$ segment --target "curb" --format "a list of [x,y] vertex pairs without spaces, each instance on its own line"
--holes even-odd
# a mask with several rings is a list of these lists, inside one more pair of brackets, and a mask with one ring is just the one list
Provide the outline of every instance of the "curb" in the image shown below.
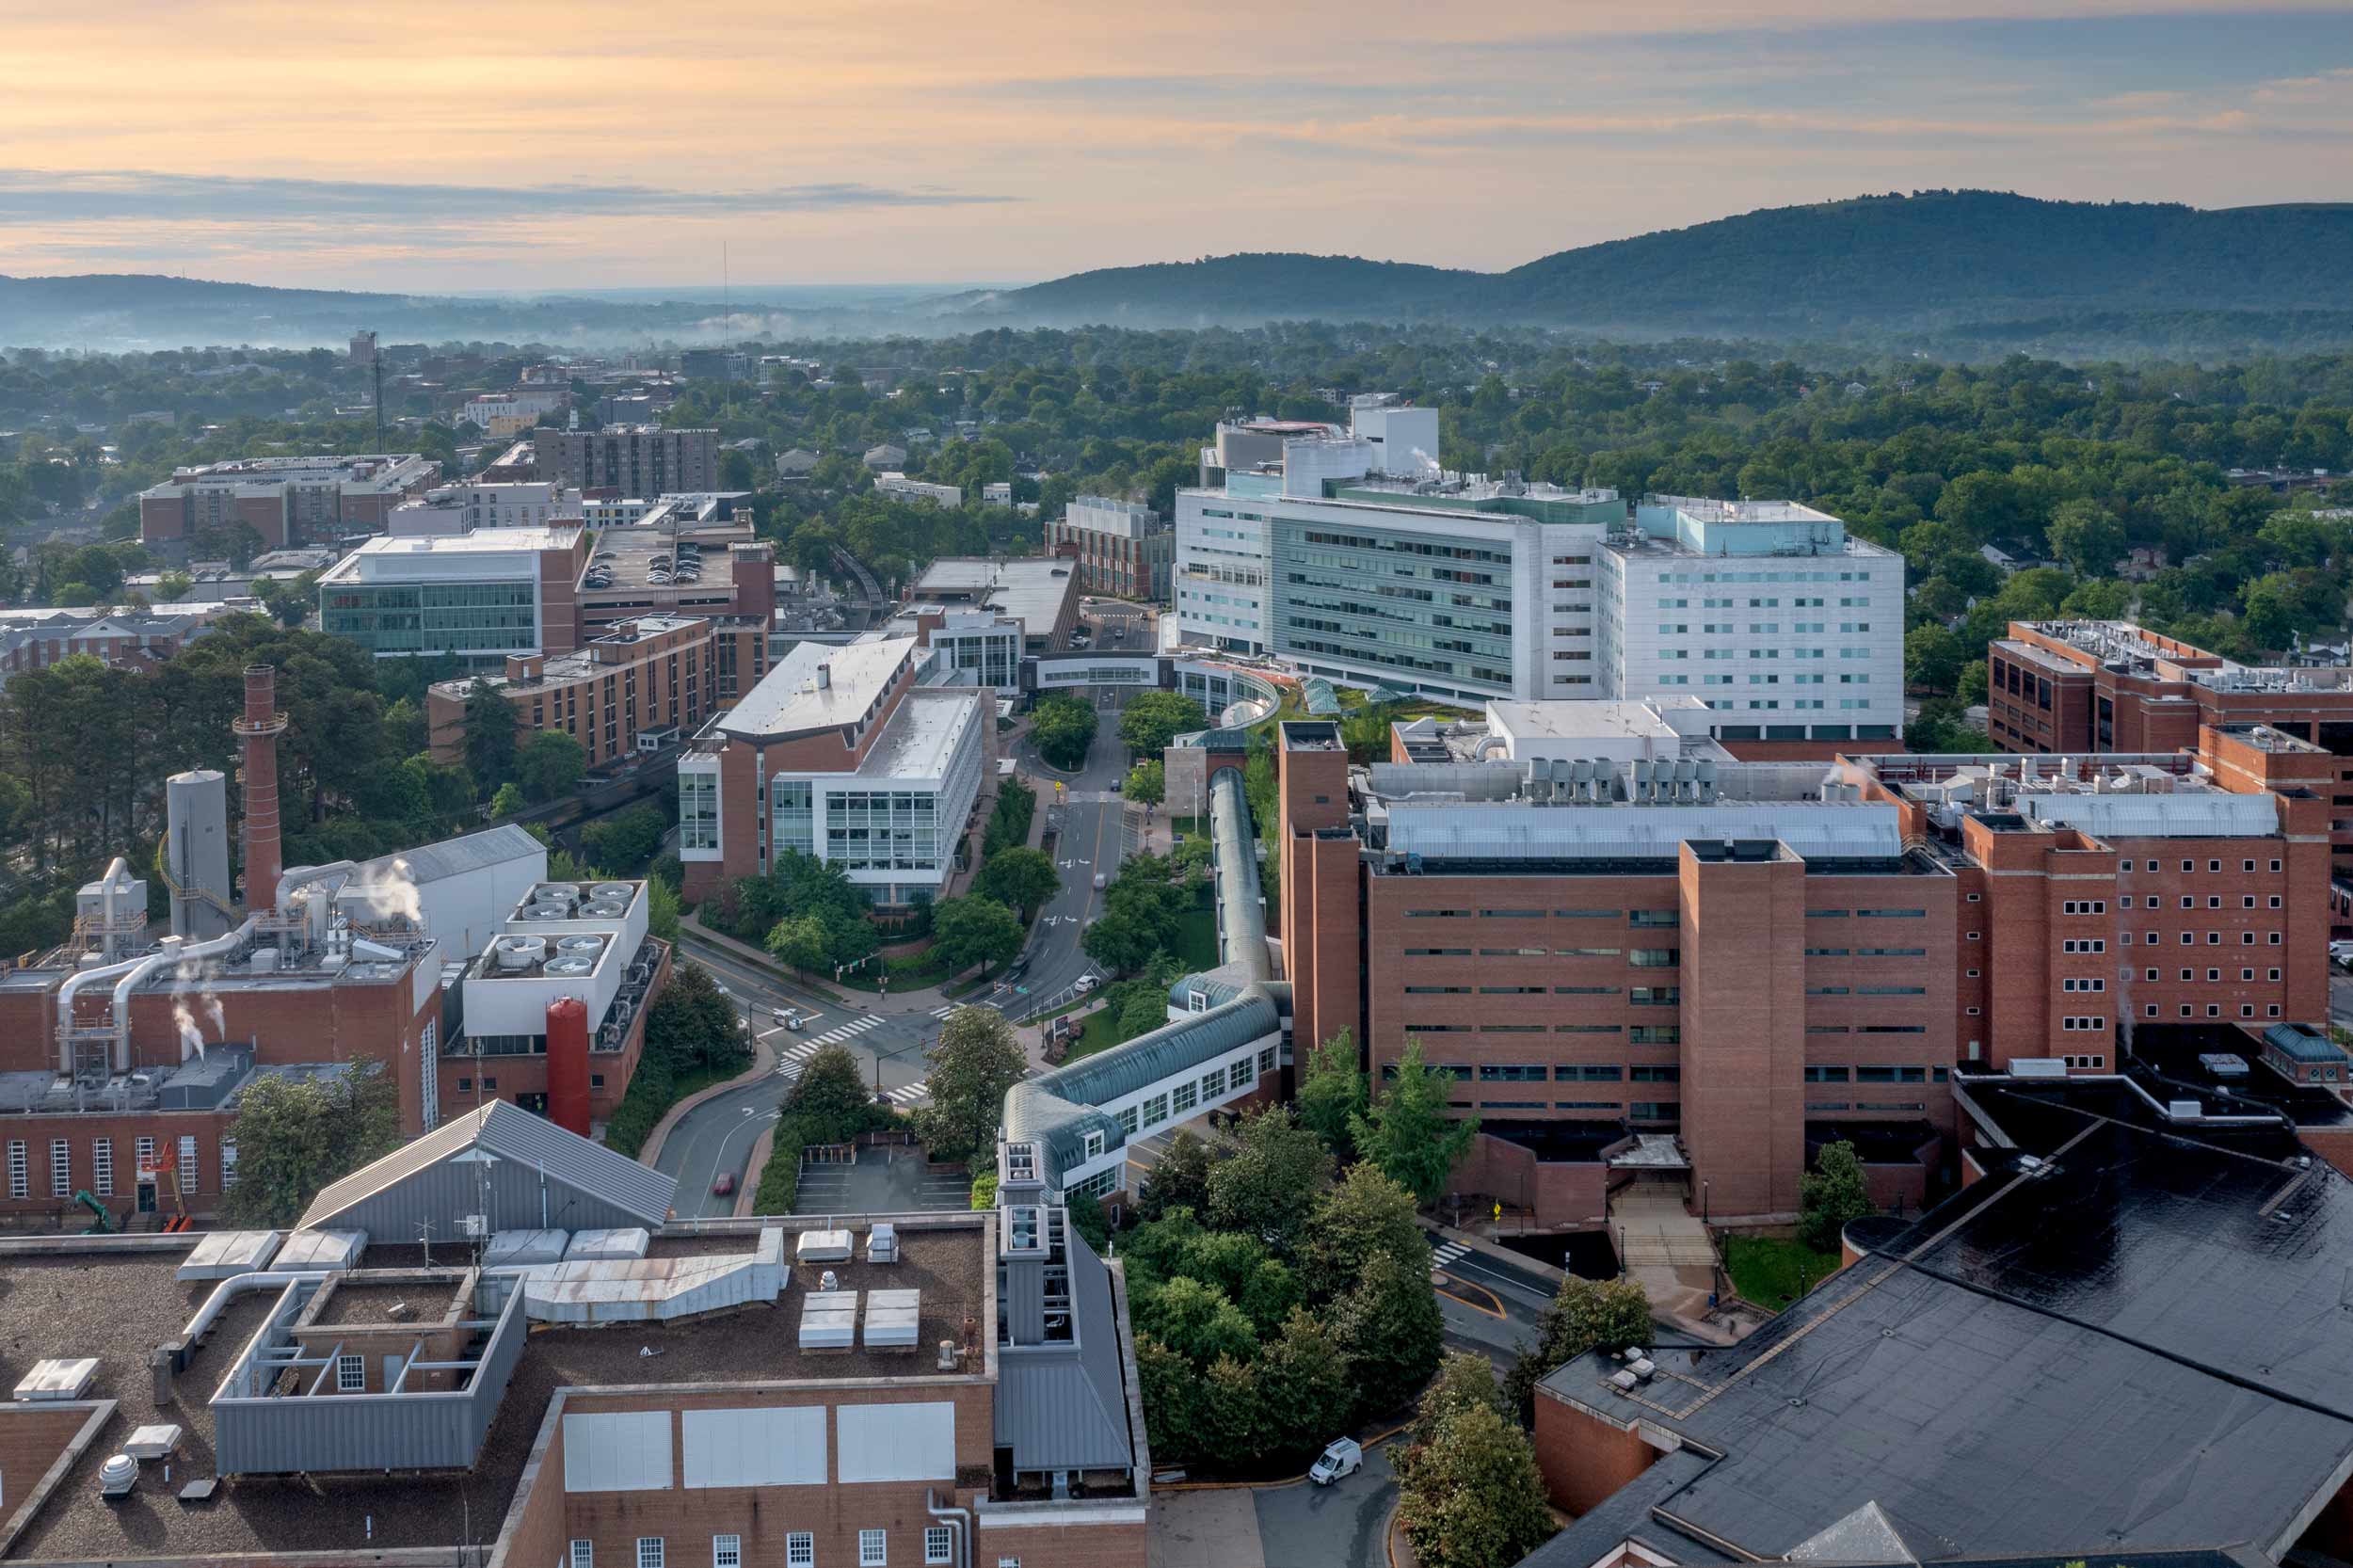
[[734,1211],[735,1218],[752,1217],[760,1176],[773,1151],[776,1125],[773,1121],[760,1134],[748,1155],[744,1179],[739,1186]]
[[681,917],[681,932],[714,947],[734,960],[745,964],[784,985],[821,999],[833,1007],[845,1005],[841,999],[822,984],[796,980],[790,971],[777,965],[770,955],[747,943],[701,924],[692,915]]
[[649,1167],[655,1167],[659,1154],[678,1121],[686,1113],[714,1096],[746,1085],[772,1072],[776,1063],[774,1049],[754,1033],[754,1064],[744,1072],[732,1079],[712,1084],[673,1104],[648,1135],[637,1157],[640,1162]]

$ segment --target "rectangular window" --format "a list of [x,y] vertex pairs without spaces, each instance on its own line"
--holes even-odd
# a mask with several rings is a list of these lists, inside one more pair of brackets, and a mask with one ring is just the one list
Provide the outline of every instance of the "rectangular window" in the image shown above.
[[952,1535],[949,1528],[942,1527],[926,1528],[924,1534],[924,1562],[931,1568],[951,1563],[952,1560]]
[[338,1391],[346,1393],[362,1392],[365,1388],[365,1356],[359,1354],[343,1354],[337,1358],[336,1382]]
[[103,1137],[92,1140],[92,1170],[94,1194],[101,1197],[112,1196],[114,1192],[114,1181],[112,1139]]
[[813,1535],[808,1532],[790,1532],[787,1537],[787,1549],[786,1561],[789,1568],[813,1568],[814,1560]]
[[1176,1086],[1173,1092],[1175,1112],[1187,1112],[1193,1111],[1197,1106],[1197,1085],[1192,1081]]
[[1123,1133],[1131,1139],[1139,1132],[1139,1115],[1137,1107],[1130,1106],[1122,1109],[1117,1114]]
[[199,1169],[196,1139],[194,1135],[182,1135],[178,1141],[178,1175],[179,1188],[182,1193],[193,1193],[198,1190]]
[[29,1196],[26,1145],[22,1140],[11,1140],[8,1146],[8,1162],[9,1195],[13,1198],[22,1199]]
[[580,1539],[571,1541],[569,1550],[570,1568],[594,1568],[594,1547],[592,1540]]
[[858,1539],[858,1568],[887,1568],[887,1535],[883,1528],[861,1528]]
[[1169,1095],[1163,1094],[1147,1099],[1144,1107],[1144,1126],[1153,1126],[1167,1120],[1170,1113]]
[[642,1537],[636,1539],[636,1568],[664,1568],[664,1538],[655,1537]]
[[72,1192],[71,1166],[70,1141],[61,1138],[52,1140],[52,1176],[53,1196],[61,1199],[70,1198]]
[[1225,1092],[1225,1069],[1220,1068],[1205,1074],[1201,1080],[1202,1098],[1206,1101],[1219,1097]]
[[740,1534],[725,1534],[712,1537],[712,1568],[742,1568],[742,1543]]

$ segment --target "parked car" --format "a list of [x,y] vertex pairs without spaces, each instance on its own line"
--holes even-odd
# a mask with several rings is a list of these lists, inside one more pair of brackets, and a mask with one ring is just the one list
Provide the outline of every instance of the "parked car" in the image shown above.
[[1098,978],[1092,974],[1080,975],[1074,984],[1074,991],[1080,995],[1088,994],[1096,987],[1099,983]]
[[1359,1442],[1344,1437],[1334,1440],[1314,1463],[1307,1473],[1309,1480],[1320,1485],[1327,1485],[1360,1469],[1363,1462],[1363,1451]]
[[2353,941],[2339,940],[2329,943],[2329,952],[2331,962],[2343,968],[2353,968]]
[[712,1196],[730,1196],[736,1190],[736,1178],[733,1174],[723,1173],[716,1177],[712,1187]]

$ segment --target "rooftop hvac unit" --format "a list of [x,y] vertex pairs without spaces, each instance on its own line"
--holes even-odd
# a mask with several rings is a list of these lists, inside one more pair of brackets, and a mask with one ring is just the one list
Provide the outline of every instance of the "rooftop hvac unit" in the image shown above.
[[800,1233],[795,1249],[795,1261],[804,1265],[850,1261],[854,1256],[853,1234],[845,1229],[807,1230]]
[[590,975],[595,968],[593,961],[581,958],[559,958],[549,961],[544,968],[544,973],[549,976],[576,978]]
[[576,884],[552,882],[537,885],[534,888],[531,896],[533,902],[577,902],[580,896],[580,889]]
[[605,938],[593,935],[573,935],[559,937],[554,946],[559,953],[568,956],[594,957],[601,952]]
[[14,1387],[13,1398],[17,1402],[40,1402],[80,1400],[94,1378],[98,1366],[96,1358],[49,1358],[37,1361]]
[[902,1260],[894,1224],[889,1222],[876,1222],[871,1226],[868,1240],[867,1261],[871,1264],[894,1264]]
[[278,969],[280,953],[277,947],[256,947],[250,956],[250,971],[256,974],[275,973]]
[[565,920],[572,918],[572,908],[569,904],[536,904],[525,908],[519,918],[525,920]]
[[547,956],[548,945],[544,937],[526,936],[514,936],[500,938],[495,945],[496,959],[499,968],[506,970],[522,970],[544,961]]
[[797,1345],[802,1352],[824,1351],[848,1351],[854,1347],[857,1310],[857,1291],[813,1291],[805,1295]]
[[581,918],[589,919],[614,920],[622,918],[627,913],[625,904],[609,901],[599,901],[584,904],[579,911]]
[[634,888],[630,883],[607,882],[595,885],[589,893],[592,898],[599,901],[618,900],[625,902],[633,896]]
[[101,1497],[112,1499],[127,1496],[136,1485],[139,1464],[127,1453],[118,1452],[104,1462],[99,1473]]
[[[870,1290],[867,1294],[862,1341],[866,1349],[913,1350],[917,1347],[920,1291],[913,1289]],[[807,1319],[805,1314],[805,1342]]]

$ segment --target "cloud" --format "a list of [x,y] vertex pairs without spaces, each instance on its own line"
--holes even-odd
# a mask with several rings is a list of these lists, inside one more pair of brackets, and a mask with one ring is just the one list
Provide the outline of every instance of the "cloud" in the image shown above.
[[690,190],[625,184],[504,186],[180,174],[149,170],[63,171],[0,168],[0,221],[110,222],[200,220],[254,223],[446,223],[452,220],[505,222],[587,217],[772,215],[866,208],[924,208],[1001,203],[1016,198],[932,186],[891,188],[840,182],[733,190]]

